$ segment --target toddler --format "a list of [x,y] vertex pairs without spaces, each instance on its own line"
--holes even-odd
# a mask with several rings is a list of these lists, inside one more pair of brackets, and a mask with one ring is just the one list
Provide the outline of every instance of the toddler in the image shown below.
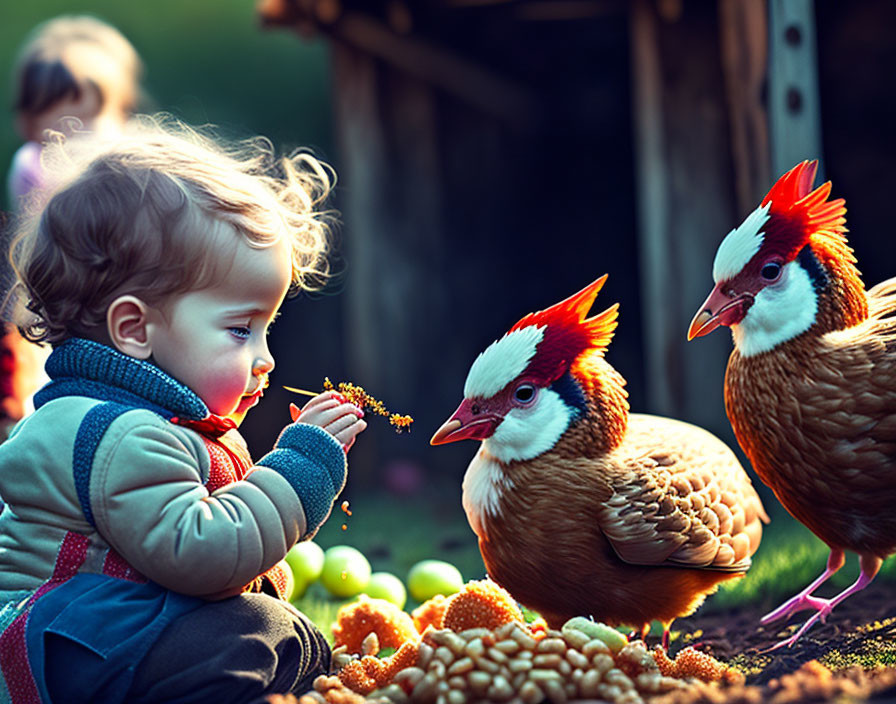
[[134,47],[117,29],[91,16],[66,15],[49,20],[32,30],[19,52],[14,69],[16,127],[26,141],[15,154],[8,176],[10,204],[14,208],[34,187],[44,186],[44,175],[40,164],[41,146],[48,130],[70,132],[74,126],[86,132],[101,134],[108,131],[118,131],[127,120],[137,104],[142,63]]
[[35,395],[35,412],[20,422],[0,449],[0,493],[8,505],[0,516],[0,702],[253,702],[273,693],[303,692],[329,665],[330,652],[321,632],[283,599],[285,582],[277,566],[293,543],[310,538],[329,514],[346,477],[345,453],[366,425],[361,410],[329,392],[309,400],[296,421],[284,428],[273,450],[253,465],[235,426],[261,396],[274,365],[265,334],[288,292],[319,285],[326,275],[326,214],[316,211],[329,188],[328,173],[310,156],[298,155],[275,164],[262,142],[229,151],[181,124],[144,119],[112,141],[84,140],[54,147],[50,164],[68,168],[40,210],[22,222],[11,251],[22,305],[21,333],[29,340],[53,345],[46,369],[51,381]]

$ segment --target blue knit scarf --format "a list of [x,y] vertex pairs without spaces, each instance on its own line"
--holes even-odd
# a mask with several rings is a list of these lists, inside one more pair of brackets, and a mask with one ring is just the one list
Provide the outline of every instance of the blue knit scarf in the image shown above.
[[46,371],[51,381],[34,395],[35,409],[57,398],[68,396],[83,396],[152,410],[168,419],[174,416],[188,420],[202,420],[210,414],[207,406],[193,391],[151,363],[125,355],[106,345],[83,338],[71,338],[58,345],[51,354],[46,364]]

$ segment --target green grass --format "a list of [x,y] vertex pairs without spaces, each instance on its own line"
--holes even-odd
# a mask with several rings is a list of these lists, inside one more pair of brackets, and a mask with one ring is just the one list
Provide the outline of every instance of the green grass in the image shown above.
[[293,605],[316,625],[331,643],[333,639],[332,627],[335,622],[339,608],[352,600],[337,601],[323,593],[323,588],[318,584],[313,584],[302,598],[293,601]]
[[[476,537],[468,525],[461,504],[460,486],[455,492],[435,492],[413,500],[386,494],[343,495],[338,501],[330,518],[315,537],[315,541],[324,549],[341,544],[351,545],[365,554],[370,561],[374,571],[389,571],[404,580],[412,564],[424,559],[442,559],[456,565],[466,580],[484,578],[485,569],[480,556]],[[338,507],[344,499],[349,500],[352,516],[346,516]]]

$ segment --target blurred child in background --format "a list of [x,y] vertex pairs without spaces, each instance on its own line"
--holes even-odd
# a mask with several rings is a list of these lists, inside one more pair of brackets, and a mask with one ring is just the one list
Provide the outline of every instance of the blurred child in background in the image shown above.
[[[277,567],[294,542],[311,538],[327,517],[346,477],[346,452],[366,426],[362,411],[332,392],[315,396],[282,432],[273,450],[253,465],[236,426],[261,397],[274,364],[265,336],[287,293],[322,285],[327,275],[328,227],[318,208],[332,185],[327,171],[311,156],[299,155],[275,163],[266,144],[257,140],[238,150],[225,149],[183,125],[133,120],[118,138],[82,140],[48,146],[46,165],[66,164],[72,173],[54,180],[44,208],[23,221],[13,245],[25,338],[54,345],[46,368],[52,380],[35,395],[35,412],[20,422],[0,449],[0,491],[8,506],[0,516],[0,700],[67,702],[256,702],[271,694],[300,693],[329,668],[330,652],[324,636],[288,602],[288,575]],[[307,344],[315,344],[315,330],[306,331]]]
[[49,130],[71,133],[74,127],[81,132],[101,134],[120,129],[135,109],[139,97],[142,63],[134,47],[117,29],[91,16],[61,16],[38,25],[27,38],[19,52],[14,69],[15,94],[13,103],[17,130],[27,142],[15,153],[8,177],[10,206],[17,207],[21,198],[44,183],[40,162],[41,148]]

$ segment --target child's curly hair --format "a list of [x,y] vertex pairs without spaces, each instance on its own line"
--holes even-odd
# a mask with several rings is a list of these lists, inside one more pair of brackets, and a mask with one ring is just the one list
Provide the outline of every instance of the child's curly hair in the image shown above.
[[270,142],[260,138],[226,146],[168,116],[136,118],[121,135],[107,141],[94,137],[59,140],[45,149],[45,167],[56,185],[33,200],[22,219],[12,243],[10,257],[17,280],[12,293],[19,309],[16,321],[23,336],[32,341],[54,343],[104,327],[107,308],[116,297],[130,293],[155,306],[168,296],[214,285],[229,268],[229,258],[214,255],[225,246],[215,234],[223,224],[243,236],[252,247],[267,247],[285,236],[292,245],[292,292],[321,289],[329,276],[329,234],[336,215],[320,209],[336,181],[332,170],[307,152],[276,160]]

